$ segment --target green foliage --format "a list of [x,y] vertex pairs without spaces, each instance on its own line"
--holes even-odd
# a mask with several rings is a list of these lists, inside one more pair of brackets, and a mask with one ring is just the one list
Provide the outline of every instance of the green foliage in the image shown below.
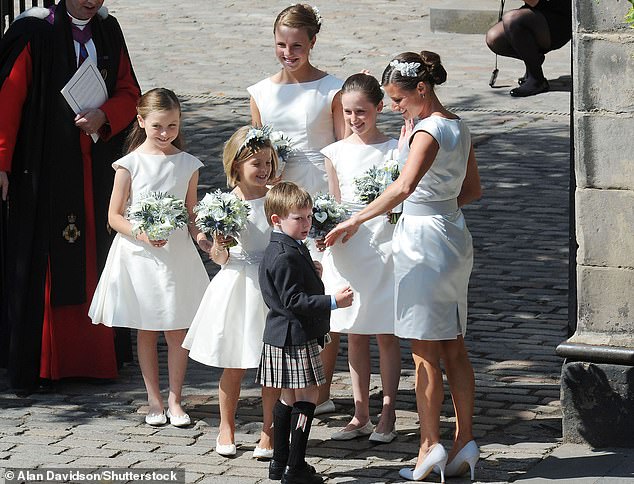
[[628,0],[631,5],[630,9],[629,10],[624,17],[625,23],[629,24],[630,28],[634,28],[634,0]]

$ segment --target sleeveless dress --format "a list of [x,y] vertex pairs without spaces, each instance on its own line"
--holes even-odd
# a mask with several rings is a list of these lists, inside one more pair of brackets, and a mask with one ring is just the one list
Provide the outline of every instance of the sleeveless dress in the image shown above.
[[[119,232],[115,237],[89,310],[89,315],[94,324],[158,331],[184,329],[189,327],[209,279],[201,259],[187,228],[173,231],[164,247],[158,248]],[[184,201],[192,174],[204,165],[195,157],[185,152],[167,156],[147,154],[134,151],[112,164],[113,168],[123,167],[131,173],[130,203],[134,203],[137,197],[150,191],[166,192]]]
[[[327,294],[332,294],[349,284],[352,288],[355,294],[352,306],[331,312],[331,331],[338,332],[360,334],[394,334],[394,271],[391,246],[394,227],[385,216],[378,216],[361,225],[354,237],[344,244],[336,244],[325,251],[322,261],[323,269],[323,280]],[[383,143],[367,145],[342,140],[323,148],[322,153],[332,161],[338,177],[342,202],[353,214],[367,206],[359,200],[355,192],[354,179],[361,176],[372,166],[380,166],[398,154],[398,142],[394,138]]]
[[284,180],[293,181],[305,189],[313,196],[319,192],[327,193],[328,187],[323,156],[320,152],[322,148],[335,141],[332,103],[335,96],[342,86],[342,81],[331,75],[327,75],[315,81],[290,84],[273,83],[269,77],[247,88],[258,107],[263,124],[271,125],[275,130],[283,131],[292,141],[294,150],[287,161],[283,176]]
[[189,357],[205,365],[223,368],[255,368],[259,366],[263,343],[263,335],[268,309],[265,304],[259,287],[258,270],[264,251],[269,244],[271,228],[268,223],[264,211],[264,197],[248,201],[251,207],[246,226],[240,233],[238,244],[230,248],[228,261],[210,282],[182,346],[190,350]]
[[[392,245],[395,270],[396,317],[395,334],[400,337],[422,340],[450,340],[466,333],[468,283],[473,263],[472,239],[461,211],[457,206],[456,199],[460,192],[465,175],[471,143],[469,130],[461,119],[448,119],[433,115],[420,121],[415,125],[412,136],[419,131],[428,132],[438,143],[440,148],[432,166],[422,178],[415,190],[403,203],[403,214],[396,226]],[[401,160],[406,160],[409,153],[409,143],[401,152]]]

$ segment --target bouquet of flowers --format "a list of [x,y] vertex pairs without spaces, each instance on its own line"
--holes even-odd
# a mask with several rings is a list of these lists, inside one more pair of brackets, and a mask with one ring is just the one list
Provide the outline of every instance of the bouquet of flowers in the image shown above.
[[[355,191],[361,202],[368,204],[375,200],[391,183],[397,179],[400,174],[398,160],[394,159],[389,159],[383,166],[379,167],[373,166],[360,177],[354,179]],[[390,211],[389,217],[390,224],[395,224],[400,216],[402,211],[402,203]]]
[[232,193],[223,192],[219,189],[212,193],[207,193],[199,203],[195,206],[193,210],[196,215],[195,224],[205,234],[229,236],[237,238],[241,230],[245,227],[250,210],[250,205]]
[[277,153],[279,162],[276,176],[280,176],[290,155],[294,150],[292,141],[286,134],[281,131],[272,131],[269,136],[271,142]]
[[343,205],[336,201],[331,194],[318,193],[314,198],[313,203],[313,223],[308,236],[317,239],[321,239],[338,224],[348,218],[349,214],[347,209]]
[[132,225],[132,232],[135,236],[143,231],[146,234],[149,240],[167,240],[170,234],[177,229],[186,226],[189,218],[187,209],[183,200],[178,199],[171,195],[160,192],[149,192],[140,196],[138,200],[129,207],[127,211],[127,218]]

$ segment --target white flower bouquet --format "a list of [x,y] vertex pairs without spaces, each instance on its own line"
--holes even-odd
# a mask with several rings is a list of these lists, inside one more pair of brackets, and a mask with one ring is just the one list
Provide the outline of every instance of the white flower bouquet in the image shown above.
[[189,218],[187,209],[183,200],[178,199],[171,195],[161,192],[148,192],[140,196],[138,200],[127,209],[127,218],[130,222],[132,226],[132,233],[135,236],[142,232],[146,234],[149,240],[167,240],[171,233],[178,229],[186,226]]
[[219,189],[212,193],[207,193],[199,203],[195,206],[193,210],[196,215],[195,224],[203,233],[214,235],[230,236],[236,239],[240,231],[245,227],[250,210],[250,205],[232,193],[223,192]]
[[[362,203],[369,204],[381,195],[390,184],[398,178],[400,172],[398,160],[394,159],[389,159],[383,166],[379,167],[374,166],[369,169],[360,177],[354,178],[355,192]],[[402,211],[402,204],[401,204],[390,211],[389,220],[391,224],[395,224],[400,216]]]
[[308,236],[317,239],[321,239],[338,224],[349,217],[349,212],[341,203],[337,202],[331,194],[318,193],[314,198],[313,203],[313,223]]

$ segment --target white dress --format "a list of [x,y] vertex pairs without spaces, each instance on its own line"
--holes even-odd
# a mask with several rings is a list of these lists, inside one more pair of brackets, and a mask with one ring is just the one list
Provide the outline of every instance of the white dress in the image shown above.
[[221,368],[255,368],[259,366],[263,343],[263,334],[268,310],[261,295],[258,279],[258,267],[270,239],[271,228],[265,219],[264,198],[247,201],[251,206],[247,224],[240,234],[237,245],[231,248],[228,261],[210,282],[183,344],[190,351],[189,357],[201,363]]
[[[102,323],[108,326],[126,327],[147,330],[166,330],[185,329],[189,327],[209,279],[201,259],[187,228],[173,231],[164,247],[158,248],[120,233],[115,236],[89,310],[89,315],[94,324]],[[134,151],[114,163],[112,168],[123,167],[131,173],[130,204],[141,195],[150,191],[166,192],[184,201],[192,174],[204,165],[196,157],[184,152],[173,155],[152,155]]]
[[277,84],[267,78],[246,89],[254,99],[260,113],[262,123],[284,132],[292,140],[294,149],[285,166],[283,179],[297,183],[313,196],[319,192],[327,193],[328,186],[323,157],[319,150],[335,141],[332,101],[342,85],[342,81],[331,75],[327,75],[315,81],[290,84]]
[[[448,119],[434,115],[420,121],[415,125],[412,136],[419,131],[426,131],[439,143],[439,151],[429,171],[423,176],[415,190],[403,204],[403,213],[394,231],[393,252],[395,271],[396,315],[395,334],[400,337],[422,340],[450,340],[466,333],[468,283],[473,263],[472,239],[461,211],[457,206],[456,199],[460,192],[465,175],[471,143],[469,130],[461,119]],[[406,160],[409,150],[409,143],[401,153],[401,160]]]
[[[332,294],[349,284],[352,288],[355,295],[352,306],[333,311],[331,315],[331,331],[358,334],[394,334],[394,272],[391,247],[394,225],[390,224],[386,216],[373,218],[361,225],[354,237],[344,244],[337,244],[326,250],[322,260],[323,270],[322,278],[327,294]],[[357,197],[354,186],[354,179],[361,176],[372,166],[378,167],[397,155],[397,140],[391,139],[383,143],[369,145],[352,143],[345,139],[323,148],[322,153],[331,160],[338,177],[342,203],[354,214],[366,206]]]

